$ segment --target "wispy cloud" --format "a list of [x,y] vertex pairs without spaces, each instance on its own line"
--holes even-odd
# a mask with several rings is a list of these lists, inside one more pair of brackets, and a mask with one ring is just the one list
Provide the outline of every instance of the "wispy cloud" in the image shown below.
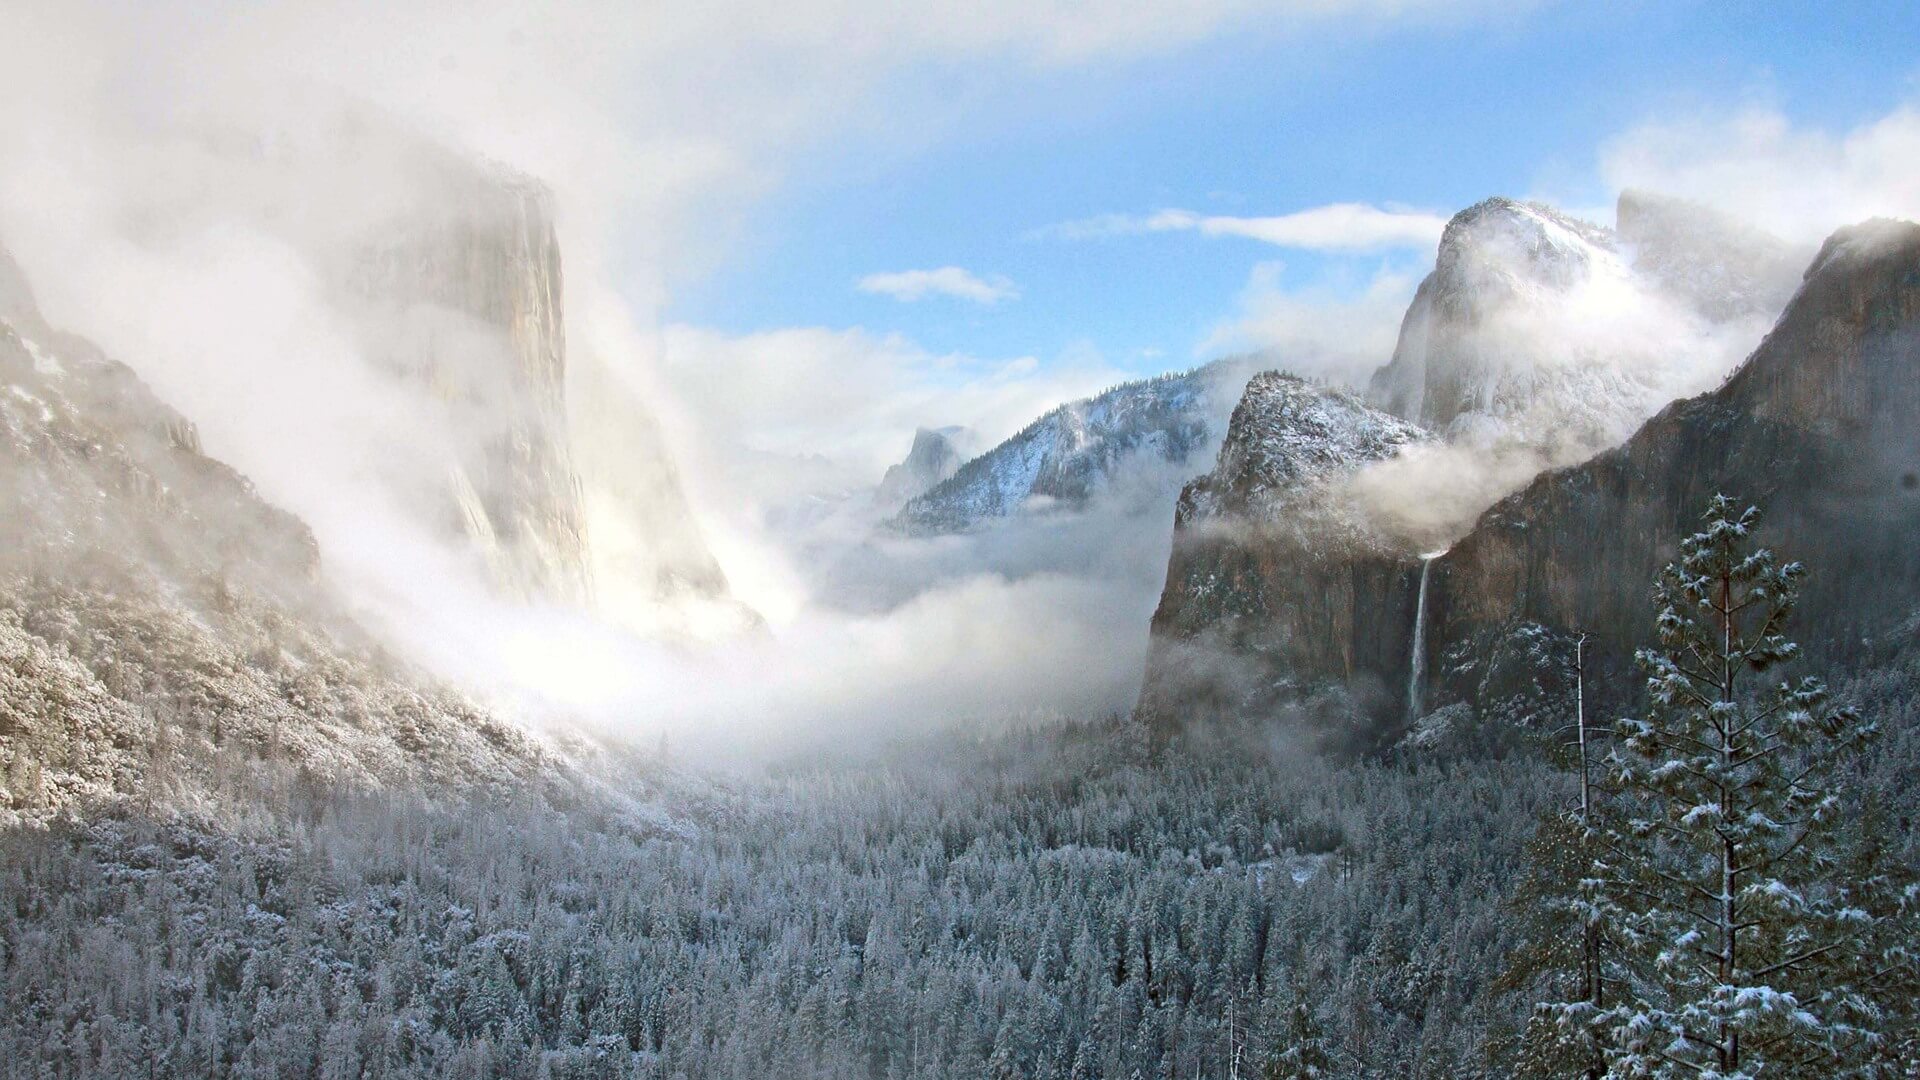
[[1017,298],[1019,293],[1010,280],[999,276],[983,278],[961,267],[948,266],[935,269],[922,269],[872,274],[860,279],[856,287],[863,292],[889,296],[904,302],[914,302],[931,295],[951,297],[989,305]]
[[1204,215],[1183,209],[1167,209],[1145,215],[1112,214],[1058,224],[1040,230],[1040,234],[1072,239],[1159,232],[1194,231],[1204,235],[1244,237],[1287,248],[1336,252],[1375,252],[1401,248],[1430,248],[1436,245],[1446,224],[1446,217],[1419,211],[1377,207],[1360,203],[1336,203],[1277,216],[1251,217]]
[[1238,299],[1236,314],[1214,326],[1195,348],[1196,357],[1265,349],[1285,358],[1285,366],[1296,373],[1357,385],[1393,354],[1400,322],[1420,276],[1411,268],[1382,264],[1366,282],[1328,282],[1296,284],[1285,281],[1283,264],[1274,261],[1257,264]]
[[1794,239],[1815,243],[1836,227],[1882,214],[1920,219],[1920,186],[1913,181],[1920,164],[1920,101],[1911,101],[1845,130],[1795,122],[1776,109],[1756,106],[1731,111],[1654,119],[1608,140],[1599,151],[1602,180],[1615,189],[1638,187],[1703,201]]

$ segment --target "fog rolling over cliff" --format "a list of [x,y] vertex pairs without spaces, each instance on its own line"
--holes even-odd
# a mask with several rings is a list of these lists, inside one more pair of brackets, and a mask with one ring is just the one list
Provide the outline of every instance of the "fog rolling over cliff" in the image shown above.
[[526,598],[586,605],[592,594],[580,484],[574,465],[566,409],[567,365],[561,257],[548,196],[534,181],[476,170],[464,179],[450,166],[445,172],[451,196],[384,226],[352,263],[342,307],[366,323],[362,346],[370,359],[422,386],[442,411],[450,439],[445,516],[459,523],[502,588]]
[[[370,107],[313,93],[164,126],[150,136],[158,180],[108,189],[119,210],[99,220],[22,219],[28,276],[45,275],[64,312],[100,333],[200,424],[209,446],[312,525],[331,572],[373,623],[435,663],[473,663],[479,675],[498,676],[501,662],[466,660],[502,643],[525,612],[579,613],[669,641],[726,635],[755,625],[707,547],[650,403],[610,369],[647,362],[643,356],[580,349],[556,202],[542,181],[437,141]],[[217,317],[203,305],[217,295],[232,305]]]
[[547,794],[573,782],[552,749],[391,653],[355,620],[326,575],[313,534],[301,520],[265,501],[243,475],[203,452],[197,425],[158,399],[134,372],[86,340],[47,325],[14,263],[0,249],[0,498],[9,509],[0,518],[0,810],[34,819],[127,797],[180,808],[222,806],[298,776],[338,791],[415,790],[426,796],[517,788]]
[[1445,445],[1373,468],[1356,480],[1358,495],[1397,523],[1418,551],[1445,547],[1489,504],[1544,469],[1572,464],[1619,443],[1668,401],[1713,387],[1756,344],[1790,294],[1799,269],[1811,255],[1704,206],[1630,190],[1619,199],[1616,230],[1595,225],[1543,204],[1494,197],[1458,213],[1446,227],[1435,262],[1404,317],[1393,357],[1372,376],[1367,393],[1372,404],[1435,431]]
[[[1729,373],[1792,293],[1794,248],[1706,207],[1631,191],[1620,198],[1618,231],[1595,226],[1540,204],[1493,198],[1461,212],[1447,225],[1434,266],[1406,313],[1395,354],[1371,379],[1367,397],[1376,406],[1432,433],[1368,450],[1327,443],[1320,475],[1304,481],[1295,469],[1265,480],[1243,454],[1227,454],[1184,494],[1141,707],[1156,723],[1178,725],[1183,715],[1260,713],[1334,692],[1327,716],[1371,718],[1372,729],[1324,731],[1328,739],[1366,742],[1465,692],[1425,693],[1429,671],[1525,670],[1527,657],[1499,652],[1488,639],[1469,646],[1434,634],[1457,550],[1472,547],[1496,501],[1553,469],[1582,462],[1623,442],[1670,401],[1713,386]],[[1228,448],[1294,424],[1292,398],[1248,391],[1226,440]],[[1275,487],[1263,506],[1219,504],[1209,491]],[[1653,554],[1643,552],[1633,567],[1615,566],[1606,581],[1635,583],[1653,573]],[[1735,484],[1759,494],[1773,479],[1758,473]],[[1563,552],[1556,573],[1579,575],[1575,553]],[[1310,523],[1338,523],[1304,541]]]

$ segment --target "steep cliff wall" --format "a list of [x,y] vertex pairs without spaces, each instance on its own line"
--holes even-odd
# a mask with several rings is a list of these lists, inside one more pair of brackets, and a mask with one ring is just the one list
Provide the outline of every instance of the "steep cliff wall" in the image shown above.
[[[1308,514],[1289,506],[1285,529],[1274,528],[1274,513],[1227,505],[1226,523],[1202,531],[1184,513],[1156,631],[1142,708],[1169,723],[1219,710],[1256,715],[1303,691],[1327,687],[1345,695],[1342,709],[1388,735],[1427,712],[1463,702],[1490,716],[1527,724],[1566,706],[1572,634],[1587,633],[1590,703],[1604,714],[1638,692],[1632,652],[1650,639],[1649,585],[1712,494],[1721,491],[1766,507],[1765,541],[1814,567],[1797,630],[1815,656],[1843,662],[1866,641],[1904,624],[1920,604],[1920,560],[1911,547],[1920,519],[1920,225],[1878,221],[1837,233],[1824,247],[1771,334],[1718,389],[1668,405],[1619,446],[1580,464],[1546,471],[1487,510],[1430,564],[1392,529],[1330,533],[1325,524],[1365,517],[1344,489]],[[1233,421],[1252,432],[1271,409],[1250,392]],[[1466,417],[1443,397],[1423,413],[1443,422]],[[1362,480],[1423,451],[1356,473]],[[1424,621],[1416,624],[1425,574]]]
[[[1272,708],[1299,673],[1310,672],[1353,685],[1372,675],[1404,667],[1408,644],[1398,628],[1410,624],[1419,558],[1380,530],[1347,496],[1343,483],[1356,469],[1426,438],[1417,427],[1371,408],[1346,392],[1319,387],[1292,376],[1271,372],[1254,376],[1236,408],[1214,470],[1186,486],[1179,500],[1167,581],[1153,621],[1153,641],[1140,711],[1163,731],[1212,713],[1257,713]],[[1386,693],[1385,685],[1369,687],[1370,698]]]
[[1750,359],[1719,390],[1669,406],[1624,445],[1579,466],[1550,473],[1495,506],[1435,566],[1427,636],[1435,685],[1432,704],[1464,700],[1499,712],[1525,697],[1530,673],[1490,664],[1519,635],[1588,633],[1600,704],[1621,703],[1635,691],[1631,653],[1651,639],[1650,581],[1697,519],[1708,497],[1719,491],[1761,505],[1767,514],[1761,540],[1813,569],[1794,631],[1814,657],[1843,662],[1869,640],[1903,623],[1920,605],[1920,559],[1913,546],[1920,522],[1920,282],[1920,225],[1880,221],[1840,231],[1826,243],[1778,324]]
[[560,253],[547,194],[530,180],[479,173],[442,180],[448,198],[368,243],[349,275],[368,350],[385,364],[431,388],[451,439],[444,511],[479,547],[503,588],[528,598],[584,605],[591,594],[580,483],[573,464],[566,409],[567,362]]

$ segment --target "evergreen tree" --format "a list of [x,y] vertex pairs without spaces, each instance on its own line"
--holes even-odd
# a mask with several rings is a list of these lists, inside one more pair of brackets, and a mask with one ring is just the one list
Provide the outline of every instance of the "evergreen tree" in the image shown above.
[[1318,1080],[1333,1076],[1333,1065],[1319,1024],[1310,1005],[1295,986],[1287,1005],[1279,1034],[1281,1047],[1265,1069],[1266,1080]]
[[1520,1031],[1493,1049],[1518,1078],[1581,1077],[1596,1080],[1607,1072],[1601,1032],[1610,983],[1617,980],[1606,932],[1609,905],[1591,868],[1603,849],[1595,826],[1597,794],[1592,783],[1592,738],[1584,705],[1586,634],[1576,639],[1574,719],[1568,728],[1574,750],[1578,797],[1572,808],[1547,816],[1538,827],[1527,851],[1527,872],[1517,886],[1510,906],[1521,927],[1520,940],[1493,988],[1508,993],[1546,993],[1554,996],[1535,1005]]
[[1699,532],[1683,540],[1680,562],[1665,569],[1654,589],[1658,646],[1638,656],[1648,673],[1649,713],[1617,725],[1618,746],[1607,761],[1607,798],[1596,838],[1602,849],[1591,874],[1601,915],[1618,934],[1627,980],[1602,1017],[1611,1076],[1747,1077],[1872,1075],[1888,1041],[1881,1033],[1885,1013],[1869,972],[1878,905],[1859,893],[1885,878],[1844,878],[1844,772],[1875,731],[1850,710],[1834,708],[1818,679],[1749,688],[1759,675],[1795,657],[1798,648],[1782,634],[1805,572],[1752,543],[1758,515],[1716,495]]
[[1576,1077],[1599,1078],[1607,1070],[1598,1028],[1607,1004],[1607,971],[1601,923],[1605,902],[1596,902],[1590,870],[1599,850],[1594,833],[1578,810],[1552,814],[1541,822],[1527,850],[1527,873],[1517,885],[1510,908],[1520,925],[1520,939],[1494,987],[1495,991],[1550,995],[1535,1006],[1518,1034],[1495,1052],[1518,1080]]

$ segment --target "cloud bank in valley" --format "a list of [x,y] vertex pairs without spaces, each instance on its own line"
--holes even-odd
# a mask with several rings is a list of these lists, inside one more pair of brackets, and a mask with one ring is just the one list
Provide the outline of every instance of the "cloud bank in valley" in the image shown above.
[[[393,5],[347,20],[320,3],[201,12],[188,6],[84,3],[8,11],[0,52],[0,234],[28,269],[52,321],[97,338],[200,423],[205,445],[315,525],[328,571],[365,616],[435,667],[485,689],[634,731],[712,728],[715,740],[778,729],[817,733],[858,719],[943,720],[1040,708],[1080,712],[1122,704],[1139,659],[1114,648],[1110,626],[1144,624],[1139,591],[1115,592],[1110,577],[1064,570],[960,573],[879,613],[819,611],[761,528],[762,500],[812,491],[773,492],[742,459],[826,457],[860,475],[902,455],[914,425],[955,421],[1005,433],[1054,403],[1114,380],[1098,357],[977,362],[855,329],[779,331],[746,339],[659,324],[658,306],[675,280],[719,259],[740,209],[777,182],[784,152],[831,136],[905,65],[930,59],[1004,72],[1150,53],[1193,41],[1243,17],[1234,5],[1144,5],[1122,17],[1067,5],[933,6],[908,14],[887,5],[853,5],[824,19],[786,7],[586,5],[529,15],[517,6]],[[408,489],[437,482],[439,439],[420,428],[420,395],[379,374],[331,282],[333,256],[437,193],[413,184],[407,155],[339,135],[362,119],[521,170],[553,187],[564,254],[571,364],[659,413],[665,439],[736,582],[773,599],[774,634],[705,654],[658,647],[568,610],[506,605],[488,591],[473,557],[417,519]],[[598,486],[625,482],[617,416],[575,416],[590,507]]]

